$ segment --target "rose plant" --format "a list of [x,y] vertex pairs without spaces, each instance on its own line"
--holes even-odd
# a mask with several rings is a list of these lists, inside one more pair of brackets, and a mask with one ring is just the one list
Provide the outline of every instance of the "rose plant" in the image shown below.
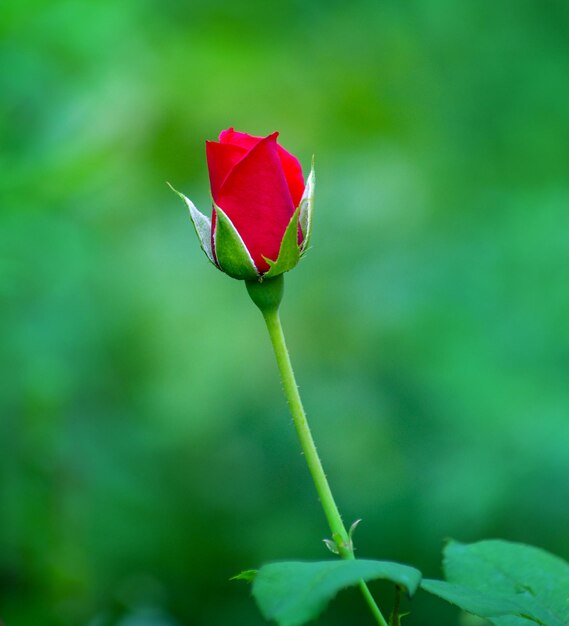
[[[244,280],[249,294],[262,313],[270,337],[297,435],[331,532],[331,538],[323,539],[326,547],[342,559],[313,562],[284,562],[265,565],[258,570],[247,570],[234,578],[252,581],[252,592],[263,615],[283,626],[300,626],[315,618],[339,590],[352,585],[359,586],[375,621],[382,626],[400,626],[400,590],[410,597],[420,588],[498,626],[569,626],[569,564],[539,548],[497,540],[488,540],[468,545],[449,541],[444,550],[444,571],[447,581],[425,579],[416,568],[393,562],[355,558],[353,536],[357,521],[348,530],[344,525],[317,452],[298,390],[279,316],[284,285],[283,274],[296,266],[308,247],[311,235],[315,177],[313,166],[305,182],[299,160],[279,145],[276,132],[262,138],[230,129],[221,132],[218,141],[205,142],[212,197],[212,218],[202,214],[186,196],[176,191],[186,204],[201,246],[208,259],[219,269],[234,278]],[[374,579],[385,579],[395,584],[395,599],[388,623],[365,582]]]

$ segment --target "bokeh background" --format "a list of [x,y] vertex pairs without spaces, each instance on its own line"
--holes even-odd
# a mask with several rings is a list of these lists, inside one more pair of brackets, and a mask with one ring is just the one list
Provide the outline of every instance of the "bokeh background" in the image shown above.
[[[136,0],[3,0],[0,11],[0,618],[9,626],[253,626],[263,624],[245,583],[228,581],[238,571],[283,558],[321,559],[327,530],[288,416],[263,323],[241,284],[212,269],[199,249],[184,206],[164,185],[168,179],[207,212],[210,200],[203,144],[229,125],[260,136],[279,129],[282,143],[308,167],[314,152],[317,165],[316,213],[311,253],[288,278],[282,313],[304,400],[332,484],[347,522],[363,517],[356,536],[359,555],[411,563],[432,577],[440,576],[440,550],[446,537],[469,541],[492,537],[528,542],[569,558],[569,79],[569,6],[565,0],[390,1]],[[467,624],[455,609],[421,593],[409,605],[408,626]],[[373,623],[355,590],[341,594],[317,624]],[[388,584],[372,585],[388,611],[392,598]]]

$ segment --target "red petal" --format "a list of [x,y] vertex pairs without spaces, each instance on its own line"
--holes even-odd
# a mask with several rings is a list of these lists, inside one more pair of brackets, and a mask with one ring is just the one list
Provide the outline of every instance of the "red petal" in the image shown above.
[[270,267],[262,257],[265,256],[272,260],[277,259],[284,233],[295,209],[292,202],[280,158],[276,141],[277,132],[259,141],[233,168],[225,180],[219,192],[219,205],[226,213],[241,236],[259,271],[267,271]]
[[[277,143],[279,155],[293,203],[295,209],[299,206],[305,186],[302,168],[298,159]],[[221,132],[219,138],[220,142],[234,145],[242,147],[248,150],[259,143],[263,138],[236,131],[232,127]]]
[[296,209],[299,205],[304,191],[305,186],[302,168],[298,159],[279,145],[278,148],[279,155],[291,196],[293,204]]
[[240,146],[249,150],[262,140],[263,138],[236,131],[232,128],[222,131],[219,136],[219,142]]
[[237,162],[247,153],[246,149],[235,145],[206,141],[206,152],[211,190],[215,202],[219,204],[218,199],[219,191],[224,181]]

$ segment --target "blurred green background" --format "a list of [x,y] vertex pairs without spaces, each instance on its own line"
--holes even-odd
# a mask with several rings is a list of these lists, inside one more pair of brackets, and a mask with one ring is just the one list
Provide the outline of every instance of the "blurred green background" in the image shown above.
[[[213,269],[200,251],[183,205],[164,185],[167,179],[208,212],[210,199],[203,143],[228,126],[259,135],[279,130],[282,142],[307,168],[315,152],[318,180],[312,251],[288,279],[282,313],[304,401],[345,521],[364,518],[356,536],[358,555],[413,563],[431,577],[440,577],[440,550],[446,537],[467,541],[496,537],[532,543],[569,558],[569,38],[569,6],[565,0],[304,2],[140,0],[4,0],[0,8],[0,439],[0,617],[7,626],[252,626],[264,624],[244,584],[227,580],[242,569],[283,558],[327,559],[321,540],[327,529],[293,431],[260,315],[247,298],[244,287]],[[467,624],[457,611],[421,593],[411,602],[407,626]],[[373,623],[356,591],[345,591],[318,622],[328,626]],[[392,598],[388,585],[372,585],[388,611]]]

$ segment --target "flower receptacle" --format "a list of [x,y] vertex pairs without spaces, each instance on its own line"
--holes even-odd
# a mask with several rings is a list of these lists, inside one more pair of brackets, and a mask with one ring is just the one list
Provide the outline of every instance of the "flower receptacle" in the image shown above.
[[278,311],[279,306],[283,296],[284,290],[284,280],[283,273],[273,278],[266,278],[262,280],[246,280],[245,283],[249,294],[252,300],[261,311],[265,315],[269,313]]

